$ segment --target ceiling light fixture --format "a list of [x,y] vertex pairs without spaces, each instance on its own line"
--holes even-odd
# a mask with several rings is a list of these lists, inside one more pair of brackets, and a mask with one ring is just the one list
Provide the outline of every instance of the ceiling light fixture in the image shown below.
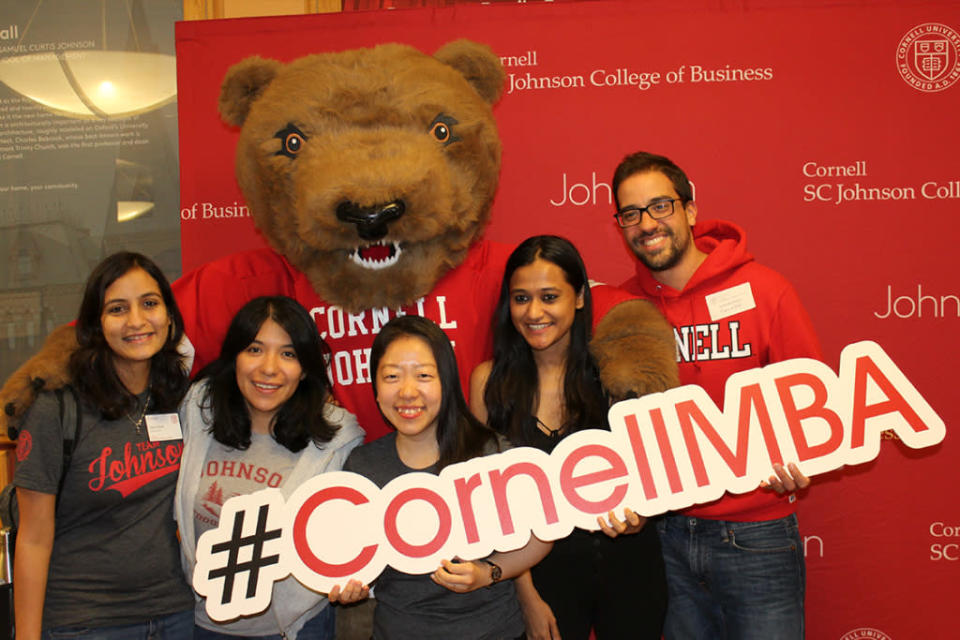
[[[73,50],[15,56],[0,60],[0,80],[17,92],[54,113],[73,118],[106,120],[125,118],[158,108],[176,99],[176,64],[174,55],[142,52],[129,2],[124,1],[137,51],[106,50],[106,0],[101,0],[102,50]],[[18,44],[22,42],[43,0],[39,0]]]

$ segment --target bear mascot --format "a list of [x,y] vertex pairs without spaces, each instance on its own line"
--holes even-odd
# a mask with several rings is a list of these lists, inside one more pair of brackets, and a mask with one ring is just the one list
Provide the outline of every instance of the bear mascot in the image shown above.
[[[299,300],[310,312],[331,351],[330,370],[337,400],[357,415],[370,440],[387,432],[370,390],[369,350],[374,336],[392,316],[415,313],[435,320],[455,344],[464,389],[472,368],[491,355],[491,320],[509,248],[482,239],[498,181],[501,147],[491,106],[503,91],[504,73],[498,58],[487,46],[459,39],[442,47],[432,56],[399,44],[307,56],[286,64],[253,56],[228,70],[218,103],[223,121],[241,128],[236,154],[236,175],[254,222],[271,247],[215,260],[180,278],[173,286],[195,354],[194,371],[214,359],[233,314],[255,296],[284,294]],[[600,366],[602,381],[614,399],[664,390],[678,384],[672,331],[653,306],[601,286],[595,289],[595,333],[591,348]],[[63,385],[66,359],[76,342],[70,327],[54,331],[41,351],[10,377],[0,394],[4,422],[20,416],[38,390]]]

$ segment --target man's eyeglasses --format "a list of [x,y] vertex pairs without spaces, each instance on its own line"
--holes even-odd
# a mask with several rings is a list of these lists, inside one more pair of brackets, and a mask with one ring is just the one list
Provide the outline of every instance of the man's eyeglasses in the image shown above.
[[652,219],[659,220],[668,217],[674,213],[674,203],[680,201],[680,199],[667,199],[654,201],[645,207],[628,207],[614,214],[618,224],[622,228],[633,226],[641,222],[644,212],[648,212]]

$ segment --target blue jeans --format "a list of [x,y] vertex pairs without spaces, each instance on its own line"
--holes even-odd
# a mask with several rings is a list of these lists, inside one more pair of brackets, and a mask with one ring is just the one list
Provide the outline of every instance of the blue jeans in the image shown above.
[[804,636],[804,608],[805,568],[802,543],[795,514],[771,521],[749,522],[715,521],[670,514],[659,519],[657,525],[664,557],[668,588],[668,605],[664,634],[665,640],[801,640]]
[[94,640],[189,640],[193,638],[194,618],[193,608],[189,610],[158,617],[140,623],[116,626],[91,628],[87,627],[62,627],[44,631],[41,636],[43,640],[62,640],[71,639]]
[[[306,622],[297,635],[297,640],[335,640],[335,611],[333,605],[328,605],[315,616]],[[205,629],[198,626],[194,630],[194,640],[235,640],[239,637]],[[287,637],[278,633],[273,635],[250,637],[256,640],[282,640]]]

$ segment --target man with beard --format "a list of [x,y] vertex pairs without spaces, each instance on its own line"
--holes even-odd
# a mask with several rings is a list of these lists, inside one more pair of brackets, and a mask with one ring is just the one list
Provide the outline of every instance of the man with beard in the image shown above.
[[[668,158],[640,151],[626,157],[616,169],[611,186],[618,211],[614,214],[625,240],[638,259],[635,276],[620,286],[655,303],[674,328],[681,383],[702,386],[721,408],[725,383],[730,374],[794,357],[821,358],[820,347],[810,321],[792,286],[780,274],[755,262],[746,249],[745,232],[735,224],[716,220],[697,222],[697,209],[687,175]],[[803,549],[796,518],[796,490],[806,488],[810,482],[794,464],[774,466],[775,474],[751,493],[727,494],[717,500],[657,518],[667,573],[669,601],[664,634],[666,639],[803,639],[805,571]]]

